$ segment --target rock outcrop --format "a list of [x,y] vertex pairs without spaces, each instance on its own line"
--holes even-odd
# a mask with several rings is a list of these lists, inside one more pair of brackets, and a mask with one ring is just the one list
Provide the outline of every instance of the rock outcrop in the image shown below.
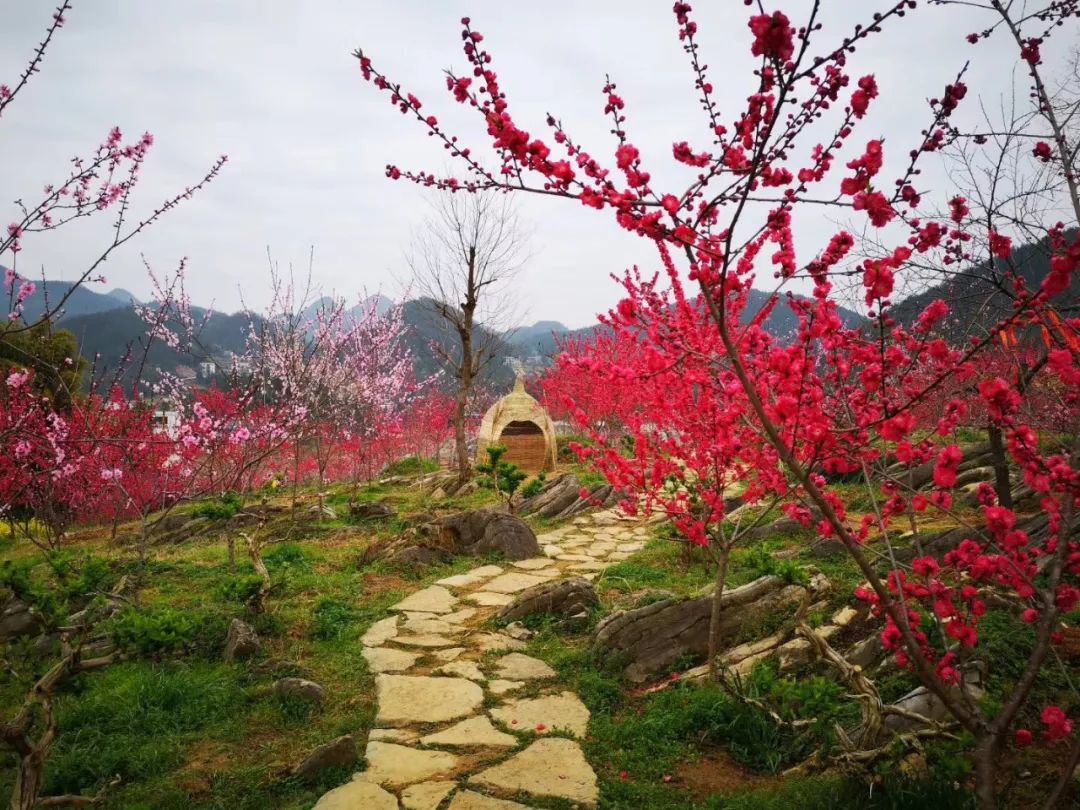
[[580,577],[574,577],[539,584],[520,592],[511,603],[503,607],[498,614],[499,620],[510,621],[517,620],[531,615],[543,613],[566,617],[573,617],[586,613],[599,604],[597,595],[590,581]]
[[[680,658],[687,655],[707,655],[712,595],[689,599],[668,599],[631,610],[612,613],[597,626],[593,640],[594,652],[606,659],[624,663],[626,676],[633,681],[640,682],[669,668]],[[808,590],[800,585],[790,585],[778,577],[765,576],[745,585],[725,591],[721,600],[720,637],[722,643],[733,641],[748,626],[763,623],[764,619],[780,611],[793,612]]]

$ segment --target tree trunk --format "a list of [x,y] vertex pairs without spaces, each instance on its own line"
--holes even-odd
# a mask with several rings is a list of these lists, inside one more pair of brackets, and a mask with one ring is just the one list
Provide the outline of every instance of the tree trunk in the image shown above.
[[30,751],[20,756],[16,771],[10,806],[10,810],[33,810],[37,804],[42,785],[45,755],[38,747],[34,746]]
[[458,387],[453,418],[454,422],[455,440],[458,468],[458,475],[459,483],[465,483],[471,477],[471,466],[469,457],[466,430],[466,413],[468,397],[468,383],[463,379]]
[[253,609],[256,614],[261,614],[265,612],[267,599],[271,585],[271,579],[269,573],[261,556],[261,542],[248,535],[243,535],[248,546],[253,565],[256,572],[262,580]]
[[710,623],[708,645],[708,661],[710,677],[714,679],[717,674],[717,658],[719,653],[720,635],[721,603],[724,589],[729,552],[728,547],[721,547],[718,563],[710,616]]
[[1000,746],[998,738],[991,734],[986,734],[977,739],[976,746],[973,756],[975,763],[975,794],[980,810],[997,810],[997,803],[995,793],[995,784],[996,768]]
[[1011,487],[1006,453],[1001,429],[990,422],[988,429],[995,479],[995,488],[999,504],[1007,508],[1012,508]]

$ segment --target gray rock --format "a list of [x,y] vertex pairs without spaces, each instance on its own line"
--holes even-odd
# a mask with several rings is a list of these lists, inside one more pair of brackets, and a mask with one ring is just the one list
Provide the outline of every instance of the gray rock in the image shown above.
[[574,474],[566,474],[548,483],[534,496],[525,500],[519,505],[518,510],[523,514],[535,514],[540,516],[553,517],[566,510],[579,499],[581,486],[579,479]]
[[591,583],[580,577],[542,583],[528,588],[517,595],[513,601],[500,610],[497,618],[509,621],[518,620],[534,614],[545,613],[562,616],[571,616],[588,611],[600,602]]
[[44,624],[40,615],[35,608],[18,598],[13,598],[7,602],[0,614],[0,643],[14,638],[36,635],[42,631]]
[[345,735],[318,747],[301,762],[295,769],[294,773],[308,783],[314,782],[322,771],[331,767],[343,765],[354,765],[358,760],[358,756],[355,741],[352,735]]
[[876,632],[852,646],[844,655],[848,661],[864,670],[868,670],[884,658],[886,653],[879,634]]
[[229,626],[226,638],[224,657],[226,661],[247,658],[261,651],[261,641],[253,627],[234,617]]
[[437,523],[442,547],[451,549],[457,553],[480,556],[493,552],[499,552],[508,559],[517,560],[540,556],[540,549],[535,535],[527,523],[515,516],[495,509],[485,509],[462,512],[442,519]]
[[[626,662],[625,674],[632,681],[640,682],[666,669],[687,654],[701,656],[707,654],[712,597],[708,595],[691,599],[662,601],[628,611],[618,611],[605,618],[597,627],[593,639],[593,651],[604,659]],[[750,625],[763,621],[765,617],[789,610],[801,600],[806,591],[802,586],[788,585],[778,577],[766,576],[745,585],[725,591],[721,600],[720,636],[722,642],[732,639]]]
[[396,512],[392,506],[385,502],[356,502],[349,504],[349,511],[351,516],[355,518],[366,519],[379,519],[392,517],[396,515]]
[[295,677],[285,677],[275,682],[272,687],[273,692],[279,696],[300,698],[321,704],[326,699],[326,691],[324,687],[312,681]]

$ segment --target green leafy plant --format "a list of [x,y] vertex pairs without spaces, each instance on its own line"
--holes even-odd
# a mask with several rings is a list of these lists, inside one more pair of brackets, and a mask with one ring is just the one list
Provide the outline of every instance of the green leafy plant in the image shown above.
[[216,497],[200,503],[192,510],[192,515],[196,517],[204,517],[211,520],[226,520],[236,515],[241,509],[243,504],[241,496],[233,491],[227,491]]
[[541,471],[536,477],[525,485],[521,490],[522,497],[527,499],[536,496],[546,483],[546,472]]
[[214,647],[224,634],[225,619],[223,615],[164,607],[140,610],[132,609],[125,610],[111,620],[108,627],[116,644],[124,649],[147,655],[190,651],[201,646]]
[[439,463],[433,459],[412,455],[387,464],[382,473],[387,476],[396,476],[413,475],[437,471],[440,467]]
[[486,448],[489,459],[486,463],[476,464],[476,470],[486,476],[487,481],[508,503],[523,480],[527,477],[527,473],[516,465],[501,460],[509,448],[499,445],[495,445]]
[[342,638],[346,629],[356,618],[355,612],[351,604],[334,598],[325,597],[318,600],[313,609],[313,620],[312,635],[318,640],[336,640]]
[[238,602],[245,605],[251,604],[258,596],[263,580],[256,574],[242,574],[231,578],[219,585],[217,590],[219,598],[226,602]]

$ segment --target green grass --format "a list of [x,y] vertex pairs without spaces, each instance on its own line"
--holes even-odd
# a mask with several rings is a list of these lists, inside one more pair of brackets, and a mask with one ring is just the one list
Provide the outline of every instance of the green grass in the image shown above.
[[[13,552],[0,570],[1,584],[55,602],[50,613],[60,619],[77,607],[82,594],[108,589],[125,573],[140,574],[139,610],[125,609],[111,624],[130,661],[82,676],[64,693],[60,713],[61,733],[45,772],[48,792],[91,792],[120,774],[123,783],[110,790],[102,807],[190,810],[194,808],[308,810],[323,792],[349,779],[356,768],[331,769],[313,786],[289,777],[289,769],[317,746],[348,732],[363,741],[374,717],[374,688],[358,643],[359,636],[397,600],[436,579],[485,563],[465,556],[447,565],[395,567],[361,563],[367,544],[401,530],[390,520],[352,526],[346,520],[292,523],[286,517],[261,550],[272,581],[267,614],[253,616],[248,595],[256,578],[244,544],[237,543],[237,569],[230,571],[223,534],[157,547],[145,567],[138,566],[132,550],[111,544],[97,531],[76,542],[70,557],[71,574],[62,588],[28,543],[10,543]],[[16,646],[9,653],[19,657],[18,677],[0,677],[0,717],[21,701],[28,682],[52,660],[36,654],[31,645]],[[220,660],[226,628],[234,616],[253,624],[264,642],[264,652],[248,663],[230,665]],[[323,684],[329,695],[322,708],[273,697],[268,686],[284,675],[299,675]],[[402,486],[366,488],[361,497],[389,499],[401,513],[429,509],[419,489]],[[6,803],[12,776],[10,755],[0,751],[0,803]],[[327,502],[343,506],[354,496],[351,486],[334,489]],[[482,493],[462,499],[479,504],[492,496]]]
[[[598,774],[601,794],[599,806],[605,810],[648,808],[658,810],[744,810],[802,808],[828,810],[835,807],[881,809],[964,808],[971,806],[965,792],[940,781],[917,782],[893,778],[884,786],[876,786],[872,796],[867,786],[857,780],[829,775],[769,779],[818,748],[828,737],[824,726],[836,720],[851,721],[857,708],[843,698],[841,688],[826,679],[778,678],[769,667],[758,668],[746,686],[754,694],[770,696],[790,718],[819,714],[823,724],[798,733],[777,724],[765,714],[730,697],[719,687],[678,684],[652,695],[641,696],[591,657],[584,637],[562,638],[547,627],[531,642],[528,652],[549,662],[559,673],[560,681],[576,691],[592,713],[585,749]],[[730,757],[747,777],[748,786],[695,800],[696,786],[684,771],[700,762],[706,774],[713,768],[711,756]],[[754,788],[755,779],[767,785]]]

